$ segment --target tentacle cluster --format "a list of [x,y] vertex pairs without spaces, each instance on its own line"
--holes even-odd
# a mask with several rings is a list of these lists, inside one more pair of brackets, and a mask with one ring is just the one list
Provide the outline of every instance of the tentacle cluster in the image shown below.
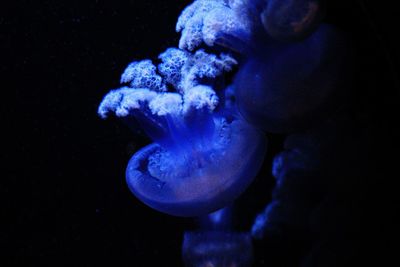
[[209,46],[213,46],[218,38],[222,37],[222,35],[229,35],[245,41],[250,41],[255,25],[259,20],[257,13],[255,11],[255,3],[260,1],[240,0],[196,0],[184,10],[178,20],[176,27],[176,31],[181,33],[181,38],[179,44],[180,49],[194,50],[203,43]]

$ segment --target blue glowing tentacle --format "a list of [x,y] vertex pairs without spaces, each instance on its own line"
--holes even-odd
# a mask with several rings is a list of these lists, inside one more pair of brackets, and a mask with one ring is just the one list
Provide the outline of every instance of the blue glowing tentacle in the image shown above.
[[173,143],[171,150],[173,152],[187,160],[191,157],[191,153],[194,149],[195,145],[194,144],[195,141],[191,133],[185,124],[182,118],[178,117],[168,114],[164,118],[168,126],[168,130],[170,134],[170,139]]
[[177,22],[176,31],[182,33],[179,45],[180,49],[186,49],[192,51],[203,43],[209,46],[214,46],[216,38],[220,33],[225,33],[243,40],[250,40],[255,22],[259,24],[258,11],[259,0],[256,5],[253,1],[240,0],[236,1],[204,0],[198,0],[183,11]]
[[196,148],[204,150],[204,148],[208,146],[207,144],[212,137],[214,133],[215,127],[214,116],[210,112],[210,111],[205,108],[195,109],[187,114],[184,118],[185,124],[187,129],[191,134],[192,138],[197,141],[194,143]]
[[162,146],[167,148],[170,143],[168,139],[169,135],[168,127],[165,122],[161,119],[154,116],[148,108],[143,108],[141,109],[132,111],[132,114],[138,122],[141,127],[150,138],[151,139]]
[[210,144],[207,144],[212,137],[214,133],[215,125],[214,120],[214,116],[210,113],[216,108],[219,103],[219,99],[215,92],[212,88],[207,86],[199,85],[187,91],[184,97],[184,117],[183,119],[186,127],[191,136],[196,142],[194,143],[196,148],[202,150]]

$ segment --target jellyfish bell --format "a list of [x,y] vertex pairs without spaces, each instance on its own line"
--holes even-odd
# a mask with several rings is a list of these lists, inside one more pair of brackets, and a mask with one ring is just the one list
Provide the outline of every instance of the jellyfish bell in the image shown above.
[[263,26],[266,32],[274,39],[287,42],[298,41],[307,38],[312,32],[316,30],[324,16],[325,12],[325,0],[267,0],[264,8],[260,15]]
[[209,86],[203,85],[198,85],[186,90],[184,94],[168,92],[156,92],[148,89],[132,88],[124,87],[110,92],[103,100],[99,107],[99,115],[105,119],[110,112],[124,119],[129,118],[136,119],[145,132],[154,142],[135,153],[129,162],[126,172],[126,179],[130,189],[141,201],[159,211],[178,216],[197,216],[208,213],[221,208],[229,204],[244,191],[257,174],[262,164],[266,148],[265,134],[246,122],[232,109],[219,102],[218,94]]
[[321,25],[317,31],[303,41],[287,44],[276,42],[266,43],[247,57],[247,61],[239,69],[234,81],[235,95],[240,113],[251,123],[269,132],[284,133],[296,131],[306,128],[315,123],[337,108],[344,101],[349,82],[351,67],[347,39],[336,29],[328,25]]
[[215,124],[212,135],[205,143],[195,144],[187,142],[178,150],[172,151],[156,143],[146,146],[134,155],[129,162],[126,172],[126,179],[130,189],[142,202],[159,211],[178,216],[197,216],[209,213],[228,205],[245,190],[257,174],[262,164],[266,148],[266,140],[262,133],[242,120],[238,119],[228,120],[223,117],[215,116],[213,120]]

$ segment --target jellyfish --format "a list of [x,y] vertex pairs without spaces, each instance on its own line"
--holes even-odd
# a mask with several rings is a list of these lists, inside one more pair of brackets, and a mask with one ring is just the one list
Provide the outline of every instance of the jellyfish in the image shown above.
[[126,180],[132,193],[143,202],[156,210],[176,216],[196,216],[209,213],[229,204],[246,189],[258,172],[262,164],[266,148],[266,138],[262,132],[245,121],[219,95],[224,95],[223,89],[217,93],[213,88],[221,87],[218,81],[224,72],[230,71],[236,63],[235,59],[227,54],[214,55],[199,49],[194,53],[175,48],[169,48],[158,57],[162,61],[157,67],[149,60],[136,61],[128,65],[121,78],[122,87],[112,91],[105,96],[98,110],[99,115],[104,118],[113,113],[124,120],[137,122],[153,142],[136,152],[129,161],[126,172]]

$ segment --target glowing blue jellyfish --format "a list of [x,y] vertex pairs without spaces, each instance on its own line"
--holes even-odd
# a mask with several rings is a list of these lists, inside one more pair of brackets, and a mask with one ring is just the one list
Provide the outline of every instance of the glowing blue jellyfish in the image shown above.
[[[256,175],[262,163],[266,147],[264,135],[242,119],[222,101],[212,87],[223,73],[232,69],[236,62],[229,54],[213,55],[200,50],[192,54],[175,48],[170,48],[159,57],[162,62],[156,68],[149,59],[131,63],[121,77],[121,82],[127,86],[112,91],[103,99],[98,111],[99,115],[104,118],[111,112],[119,117],[135,119],[154,142],[134,154],[127,167],[126,178],[130,189],[140,200],[157,210],[174,215],[185,216],[194,216],[211,212],[227,205],[246,189]],[[174,87],[178,92],[171,92]]]

